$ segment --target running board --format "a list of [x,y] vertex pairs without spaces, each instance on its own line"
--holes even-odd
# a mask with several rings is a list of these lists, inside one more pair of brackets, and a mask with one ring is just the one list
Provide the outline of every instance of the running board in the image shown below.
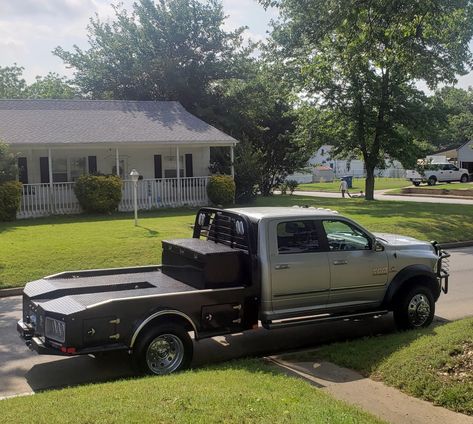
[[270,321],[266,321],[262,322],[263,327],[267,329],[287,328],[296,326],[312,324],[321,322],[325,322],[343,320],[351,320],[361,318],[365,318],[376,317],[384,315],[390,312],[387,310],[382,310],[378,311],[375,311],[359,313],[355,313],[346,315],[333,315],[323,314],[319,315],[302,317],[292,318]]

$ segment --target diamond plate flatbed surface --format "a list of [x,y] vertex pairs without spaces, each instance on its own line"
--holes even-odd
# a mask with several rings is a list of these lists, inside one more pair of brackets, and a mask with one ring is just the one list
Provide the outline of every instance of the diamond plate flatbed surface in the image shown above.
[[192,291],[196,289],[162,273],[159,267],[154,267],[153,270],[144,272],[138,268],[114,274],[90,275],[93,271],[76,272],[76,278],[61,278],[61,275],[51,277],[29,283],[25,288],[25,294],[48,311],[64,314],[69,314],[81,311],[94,304],[114,299],[176,293]]

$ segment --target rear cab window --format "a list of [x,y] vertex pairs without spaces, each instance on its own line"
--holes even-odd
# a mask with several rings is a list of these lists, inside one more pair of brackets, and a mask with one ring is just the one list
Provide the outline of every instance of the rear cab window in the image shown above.
[[311,220],[295,220],[291,221],[285,221],[277,224],[277,246],[279,254],[285,254],[304,253],[321,251],[321,246],[320,239],[315,221]]

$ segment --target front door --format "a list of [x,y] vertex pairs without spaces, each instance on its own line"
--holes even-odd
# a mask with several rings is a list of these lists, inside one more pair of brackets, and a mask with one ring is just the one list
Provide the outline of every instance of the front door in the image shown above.
[[322,221],[328,244],[328,258],[331,275],[331,286],[328,301],[328,307],[360,306],[380,302],[384,295],[386,287],[388,271],[388,261],[386,252],[377,252],[372,249],[373,238],[351,222],[337,219],[328,219]]
[[272,221],[269,227],[271,283],[271,296],[273,313],[289,314],[308,310],[321,309],[325,307],[327,302],[330,282],[330,271],[327,256],[327,252],[323,250],[321,243],[320,230],[315,220],[305,219],[286,220]]

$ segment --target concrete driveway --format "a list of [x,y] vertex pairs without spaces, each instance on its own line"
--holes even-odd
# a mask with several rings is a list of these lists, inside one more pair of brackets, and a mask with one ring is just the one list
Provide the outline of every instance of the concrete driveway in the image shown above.
[[[86,356],[65,358],[56,356],[41,356],[28,350],[16,334],[16,321],[21,317],[21,297],[0,298],[0,397],[8,396],[58,387],[111,380],[131,376],[132,372],[125,354],[118,355],[110,360],[102,361]],[[198,366],[248,356],[260,356],[302,348],[314,347],[325,343],[370,335],[392,332],[394,328],[391,315],[375,319],[368,319],[358,322],[343,322],[319,324],[294,328],[268,331],[261,328],[244,333],[218,337],[200,341],[195,344],[194,366]],[[446,296],[442,296],[437,305],[437,317],[450,320],[473,315],[473,284],[470,277],[473,273],[473,248],[452,249],[450,293]]]

